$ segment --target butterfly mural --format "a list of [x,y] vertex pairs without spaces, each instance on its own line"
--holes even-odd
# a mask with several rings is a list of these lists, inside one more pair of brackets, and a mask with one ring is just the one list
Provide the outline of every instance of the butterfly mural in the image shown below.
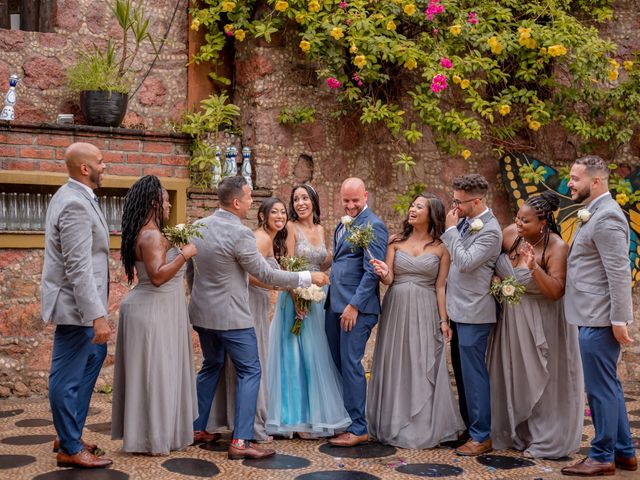
[[[519,210],[527,198],[538,195],[545,190],[551,190],[558,194],[560,201],[559,209],[556,213],[556,221],[560,229],[563,239],[570,244],[579,225],[576,212],[584,206],[574,203],[571,199],[568,184],[568,167],[557,169],[524,153],[518,152],[509,152],[500,159],[500,165],[504,185],[512,200],[513,207],[515,211]],[[629,254],[633,285],[640,280],[640,208],[640,203],[623,200],[629,196],[625,193],[625,197],[620,197],[619,203],[624,203],[621,207],[626,215],[630,228],[630,249]],[[633,198],[633,192],[640,192],[640,166],[619,181]],[[610,191],[615,199],[620,194],[618,188]]]

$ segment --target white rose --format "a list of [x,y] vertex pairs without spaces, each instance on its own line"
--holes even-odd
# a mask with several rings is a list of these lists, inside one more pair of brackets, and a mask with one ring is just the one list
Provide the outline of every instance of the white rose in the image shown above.
[[589,221],[589,220],[591,216],[591,212],[585,208],[581,209],[577,212],[577,214],[578,220],[583,224]]
[[352,217],[348,215],[343,215],[345,216],[341,217],[341,222],[345,227],[349,227],[352,222],[353,222],[353,218]]
[[175,228],[179,231],[182,231],[184,229],[185,225],[183,224],[177,224]]
[[478,218],[471,222],[470,227],[470,232],[475,233],[479,231],[483,228],[484,224],[481,219]]
[[501,289],[502,294],[507,297],[510,297],[514,295],[516,290],[514,286],[512,285],[503,285]]

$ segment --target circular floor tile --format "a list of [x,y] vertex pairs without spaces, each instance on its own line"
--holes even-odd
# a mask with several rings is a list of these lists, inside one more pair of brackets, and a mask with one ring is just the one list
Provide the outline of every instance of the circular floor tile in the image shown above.
[[24,412],[24,410],[22,409],[13,409],[11,410],[6,410],[0,411],[0,418],[4,418],[16,416]]
[[640,429],[640,420],[633,420],[629,422],[629,424],[631,428]]
[[96,415],[100,413],[101,413],[101,409],[100,409],[96,407],[90,407],[87,415],[90,416]]
[[214,463],[204,460],[193,458],[176,458],[170,459],[162,463],[162,467],[171,472],[186,475],[202,477],[209,477],[217,475],[220,472],[218,468]]
[[437,478],[462,475],[463,471],[462,468],[446,464],[432,463],[418,463],[414,464],[407,464],[396,468],[397,472],[425,477]]
[[229,443],[223,442],[218,441],[218,442],[200,444],[199,447],[200,448],[204,450],[215,452],[227,452],[227,451],[229,447]]
[[593,423],[591,419],[589,418],[585,418],[584,421],[584,426],[588,426],[593,425]]
[[334,471],[324,471],[308,473],[295,477],[295,480],[380,480],[379,477],[360,471],[340,470]]
[[481,455],[475,459],[481,464],[488,467],[492,467],[496,469],[506,470],[534,466],[535,462],[522,458],[498,455]]
[[361,459],[364,458],[369,458],[384,457],[396,454],[397,450],[394,446],[383,445],[375,442],[367,442],[369,443],[362,444],[352,447],[339,447],[326,443],[319,447],[319,452],[336,457]]
[[625,402],[635,402],[636,400],[635,398],[626,396],[624,398]]
[[263,459],[248,459],[243,461],[243,465],[256,468],[265,469],[296,469],[308,467],[311,463],[310,461],[304,458],[294,456],[279,454]]
[[102,422],[104,423],[99,423],[88,425],[87,424],[86,428],[93,432],[107,435],[111,435],[111,422]]
[[0,469],[9,469],[22,467],[32,463],[36,461],[35,457],[28,455],[0,455]]
[[19,427],[40,427],[53,425],[53,421],[46,419],[36,418],[34,419],[23,419],[16,422],[15,425]]
[[90,470],[76,469],[62,469],[42,474],[35,477],[31,480],[125,480],[129,479],[129,475],[121,471],[109,469],[94,469]]
[[589,436],[585,434],[583,434],[582,437],[582,442],[589,441]]
[[635,409],[637,410],[628,411],[628,415],[631,416],[640,416],[640,409]]
[[51,442],[55,439],[55,435],[22,435],[18,436],[3,438],[0,442],[5,444],[12,445],[34,445],[46,443]]

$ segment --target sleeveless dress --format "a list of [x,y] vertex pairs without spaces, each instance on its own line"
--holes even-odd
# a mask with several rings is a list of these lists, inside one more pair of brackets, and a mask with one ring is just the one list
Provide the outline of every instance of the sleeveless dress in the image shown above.
[[[269,342],[270,312],[270,305],[269,290],[249,284],[249,306],[255,323],[254,325],[257,339],[259,359],[262,370],[256,408],[256,415],[254,423],[254,439],[260,441],[269,440],[266,431],[267,409],[267,363]],[[225,361],[225,366],[216,391],[207,425],[207,431],[233,430],[235,409],[236,372],[230,357],[226,354]],[[278,262],[274,257],[270,256],[265,258],[272,268],[280,269]]]
[[397,249],[394,260],[394,281],[384,297],[379,324],[367,397],[367,418],[370,434],[382,443],[410,449],[432,448],[443,442],[457,439],[458,434],[465,429],[451,387],[446,358],[446,343],[440,329],[440,318],[437,305],[435,285],[440,263],[440,257],[429,253],[415,257]]
[[[135,262],[138,282],[121,303],[116,345],[112,409],[112,439],[123,439],[123,451],[163,454],[189,446],[193,441],[193,422],[197,416],[197,406],[192,344],[184,284],[185,265],[180,269],[174,277],[159,287],[154,286],[150,281],[143,262]],[[171,261],[179,253],[175,247],[167,251],[167,261]]]
[[535,458],[562,458],[578,450],[581,442],[584,410],[582,365],[580,357],[577,327],[565,322],[562,299],[553,300],[543,296],[527,267],[513,267],[508,255],[503,253],[497,261],[496,274],[502,278],[513,275],[527,290],[518,305],[504,305],[496,328],[490,340],[488,350],[488,367],[490,375],[492,399],[492,437],[494,449],[512,448],[525,451],[526,455]]
[[[267,432],[271,434],[288,435],[294,432],[304,432],[319,436],[329,436],[348,427],[352,421],[344,407],[342,391],[342,380],[332,359],[325,331],[323,302],[312,303],[304,320],[300,337],[289,332],[295,320],[295,311],[290,292],[280,292],[274,318],[270,328],[268,365],[267,369],[269,398],[268,403]],[[327,254],[324,243],[319,247],[310,244],[300,229],[295,225],[297,238],[294,255],[305,257],[309,263],[309,270],[318,271]]]

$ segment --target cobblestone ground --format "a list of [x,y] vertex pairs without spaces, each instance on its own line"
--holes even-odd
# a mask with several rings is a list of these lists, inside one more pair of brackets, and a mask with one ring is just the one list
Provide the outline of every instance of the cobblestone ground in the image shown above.
[[[528,460],[515,451],[495,451],[491,454],[475,458],[456,457],[451,447],[417,451],[398,449],[373,443],[351,449],[332,448],[322,440],[276,440],[271,446],[279,453],[270,460],[242,462],[227,460],[228,437],[222,439],[219,444],[192,446],[168,456],[129,455],[120,451],[121,441],[110,441],[110,400],[107,395],[95,394],[86,427],[84,439],[97,444],[115,461],[112,469],[97,471],[86,471],[57,468],[51,448],[55,434],[47,400],[42,398],[25,400],[11,399],[0,401],[0,479],[76,480],[173,479],[221,478],[246,480],[255,479],[348,480],[403,479],[426,477],[476,479],[549,479],[566,478],[559,473],[562,467],[579,459],[585,454],[594,432],[591,420],[586,417],[581,451],[570,458],[555,461]],[[634,440],[638,446],[640,442],[640,384],[625,384],[625,392]],[[618,469],[617,478],[640,479],[640,472],[625,472]]]

